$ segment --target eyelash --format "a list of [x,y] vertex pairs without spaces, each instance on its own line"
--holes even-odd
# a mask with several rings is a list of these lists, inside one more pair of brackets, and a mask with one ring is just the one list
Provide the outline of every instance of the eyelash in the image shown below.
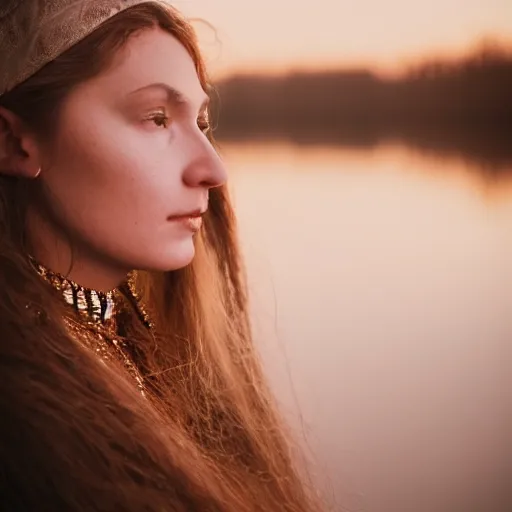
[[[150,115],[147,120],[154,122],[157,127],[168,129],[169,125],[169,116],[162,112],[161,112]],[[197,121],[197,125],[204,134],[207,134],[210,129],[210,125],[207,116],[203,115],[203,116],[199,117]]]
[[210,124],[207,115],[203,115],[202,117],[198,118],[197,123],[198,126],[203,133],[206,134],[211,130]]

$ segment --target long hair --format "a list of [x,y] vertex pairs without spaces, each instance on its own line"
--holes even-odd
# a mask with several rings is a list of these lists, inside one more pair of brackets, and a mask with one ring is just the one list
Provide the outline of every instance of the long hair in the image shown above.
[[[9,410],[10,421],[0,418],[0,500],[10,510],[40,509],[41,501],[52,504],[52,510],[109,510],[164,511],[170,510],[283,511],[306,511],[317,509],[309,486],[295,462],[294,450],[265,383],[251,337],[244,273],[240,260],[234,216],[225,186],[211,190],[209,209],[201,232],[196,239],[196,255],[189,267],[171,272],[137,272],[137,284],[158,328],[154,336],[133,324],[127,334],[148,377],[150,394],[146,400],[113,364],[106,365],[71,339],[62,322],[63,302],[37,277],[26,258],[25,227],[26,205],[34,196],[31,183],[11,177],[0,177],[0,329],[0,373],[7,389],[0,393],[0,411]],[[175,36],[189,51],[205,91],[211,90],[192,27],[173,9],[150,3],[132,7],[105,22],[92,34],[50,63],[35,75],[0,99],[0,104],[20,116],[35,132],[51,138],[61,103],[73,87],[100,72],[133,34],[157,26]]]

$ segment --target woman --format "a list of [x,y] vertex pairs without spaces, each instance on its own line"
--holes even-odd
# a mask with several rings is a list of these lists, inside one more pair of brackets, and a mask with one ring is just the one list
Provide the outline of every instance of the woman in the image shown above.
[[4,386],[0,398],[0,510],[169,511],[173,510],[278,511],[312,511],[314,504],[292,463],[291,450],[263,380],[251,341],[246,298],[224,168],[212,146],[208,115],[208,83],[192,29],[174,9],[160,1],[114,0],[9,0],[0,7],[0,289],[0,369]]

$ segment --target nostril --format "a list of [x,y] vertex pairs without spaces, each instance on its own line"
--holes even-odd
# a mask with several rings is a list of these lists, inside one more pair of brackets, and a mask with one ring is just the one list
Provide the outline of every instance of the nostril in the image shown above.
[[219,158],[216,155],[215,158],[208,157],[197,161],[187,167],[183,174],[183,180],[187,186],[193,187],[212,188],[223,185],[227,180],[227,174]]

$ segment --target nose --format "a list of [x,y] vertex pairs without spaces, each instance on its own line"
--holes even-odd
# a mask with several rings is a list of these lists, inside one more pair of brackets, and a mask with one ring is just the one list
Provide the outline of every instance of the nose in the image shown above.
[[190,187],[213,188],[218,187],[226,183],[227,179],[227,173],[224,165],[221,159],[209,141],[203,137],[204,140],[199,142],[191,153],[190,163],[186,167],[183,173],[183,182]]

